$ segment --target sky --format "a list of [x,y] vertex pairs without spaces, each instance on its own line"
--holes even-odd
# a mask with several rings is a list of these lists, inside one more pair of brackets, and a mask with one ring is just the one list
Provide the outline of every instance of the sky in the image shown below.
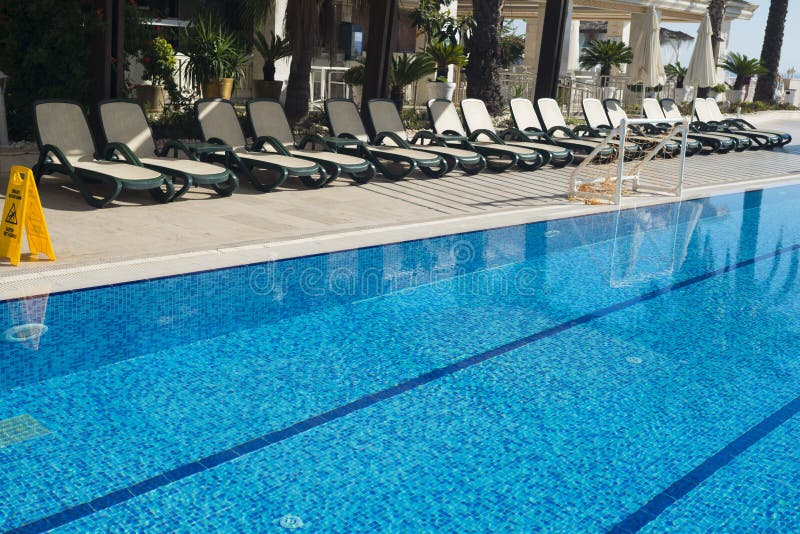
[[[769,0],[749,0],[750,2],[759,6],[752,19],[748,21],[738,20],[732,23],[728,46],[729,51],[746,54],[751,57],[760,57],[766,23],[770,4]],[[800,71],[800,37],[795,32],[800,26],[800,0],[791,0],[787,17],[781,59],[780,71],[784,74],[792,67]],[[689,24],[665,23],[667,28],[685,32],[695,37],[699,24]],[[688,65],[691,55],[693,42],[685,44],[681,49],[679,59],[683,65]],[[794,76],[800,76],[799,72]]]
[[[733,22],[729,39],[729,51],[742,53],[752,57],[760,57],[760,55],[769,7],[769,0],[748,0],[759,7],[750,21],[737,20]],[[800,26],[800,0],[791,0],[786,22],[780,69],[784,76],[788,70],[793,67],[798,71],[795,76],[800,78],[800,36],[794,33]],[[665,23],[667,28],[684,32],[695,37],[700,23]],[[691,55],[693,42],[681,46],[679,60],[684,65],[688,65]],[[516,33],[524,35],[525,31],[525,25],[523,21],[514,21]]]

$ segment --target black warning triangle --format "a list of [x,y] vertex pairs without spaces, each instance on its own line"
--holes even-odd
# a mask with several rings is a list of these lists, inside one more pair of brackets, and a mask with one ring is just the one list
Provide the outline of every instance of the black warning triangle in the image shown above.
[[5,222],[10,224],[17,225],[18,223],[17,219],[17,215],[16,204],[12,203],[11,207],[6,218],[5,217]]

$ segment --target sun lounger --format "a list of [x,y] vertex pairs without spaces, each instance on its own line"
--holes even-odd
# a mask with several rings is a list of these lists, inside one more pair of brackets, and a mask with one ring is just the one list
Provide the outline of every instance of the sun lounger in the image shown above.
[[387,133],[386,144],[393,143],[402,148],[413,149],[418,149],[437,154],[446,161],[450,169],[459,167],[468,174],[477,174],[486,168],[486,160],[482,155],[474,151],[458,148],[448,147],[442,139],[433,132],[424,130],[417,132],[410,141],[401,117],[393,101],[388,99],[373,99],[368,102],[367,107],[368,116],[373,130],[378,134]]
[[[690,117],[690,129],[695,133],[699,133],[716,136],[732,140],[735,144],[735,151],[741,151],[753,147],[754,143],[747,137],[730,133],[706,130],[702,130],[693,117]],[[664,113],[665,117],[672,119],[682,118],[680,111],[673,99],[665,98],[660,100],[661,107]]]
[[[702,133],[692,132],[691,123],[688,137],[708,148],[710,152],[725,153],[736,148],[737,144],[734,139],[716,134]],[[643,109],[646,118],[653,120],[668,120],[659,102],[654,98],[645,98],[643,102]],[[682,119],[679,113],[674,119]],[[663,126],[668,127],[668,123]]]
[[[374,178],[376,171],[374,165],[364,158],[338,153],[320,135],[306,135],[300,142],[296,142],[283,108],[278,101],[270,99],[251,99],[246,102],[247,115],[256,141],[268,138],[271,143],[280,145],[292,156],[313,161],[324,167],[329,176],[329,183],[341,174],[347,174],[355,181],[363,184]],[[324,150],[306,149],[310,145],[314,148],[321,146]]]
[[[511,115],[517,129],[532,139],[546,138],[552,143],[571,150],[578,157],[591,153],[599,145],[599,141],[588,139],[582,139],[564,125],[560,126],[555,126],[548,131],[543,129],[535,110],[533,102],[525,98],[515,98],[510,101]],[[613,155],[614,149],[610,147],[603,147],[600,152],[601,156],[607,157]]]
[[497,144],[515,146],[530,149],[539,153],[543,158],[545,163],[549,163],[556,167],[563,167],[572,161],[573,156],[570,150],[550,142],[548,138],[544,137],[541,142],[534,142],[523,132],[515,128],[511,128],[499,133],[495,129],[492,119],[484,102],[479,99],[463,99],[461,103],[461,109],[469,135],[476,140],[483,140]]
[[[323,187],[328,181],[328,173],[316,163],[295,157],[279,145],[272,145],[266,140],[258,140],[248,147],[232,102],[226,100],[214,98],[198,100],[194,105],[205,143],[220,144],[222,150],[211,154],[212,159],[224,162],[229,169],[233,166],[248,178],[256,189],[266,192],[272,191],[284,183],[289,176],[298,176],[306,186],[313,188]],[[256,168],[272,172],[277,176],[271,183],[260,180],[252,171]]]
[[[616,99],[605,99],[602,103],[611,126],[616,128],[620,125],[623,119],[628,120],[627,112],[624,109],[621,102]],[[634,135],[646,140],[652,139],[652,136],[666,133],[669,129],[659,125],[644,124],[646,125],[634,125],[629,128]],[[669,141],[664,146],[664,154],[668,156],[673,156],[679,153],[681,149],[680,143],[673,141]],[[702,149],[701,143],[692,139],[687,139],[687,146],[686,155],[689,156],[693,155]]]
[[755,149],[762,148],[771,148],[778,145],[781,141],[780,136],[765,133],[735,129],[716,120],[718,117],[713,115],[705,98],[696,98],[694,102],[695,114],[697,120],[696,124],[699,130],[732,134],[749,138],[753,144],[751,148]]
[[771,136],[779,136],[779,141],[777,146],[784,146],[792,141],[792,137],[789,133],[764,130],[757,128],[743,118],[725,118],[721,111],[715,99],[711,98],[706,98],[707,110],[710,114],[711,119],[728,127],[734,132],[741,130],[745,132],[758,133]]
[[[223,167],[199,161],[186,145],[176,140],[168,142],[158,154],[152,132],[143,109],[137,101],[124,99],[113,99],[100,102],[98,108],[101,125],[107,141],[115,143],[118,150],[127,151],[127,159],[136,160],[145,167],[158,171],[182,182],[184,186],[176,192],[175,197],[179,197],[193,185],[209,185],[222,196],[229,196],[237,189],[238,183],[236,176],[229,170]],[[166,156],[171,149],[176,154],[181,151],[188,159]]]
[[[69,176],[87,202],[94,207],[103,207],[113,201],[123,189],[136,190],[148,190],[153,198],[160,202],[168,202],[173,198],[175,191],[172,182],[160,172],[146,168],[133,161],[125,161],[126,153],[122,153],[123,160],[110,160],[96,157],[97,152],[85,114],[78,103],[65,100],[41,100],[34,103],[34,113],[37,144],[40,152],[38,161],[33,170],[37,184],[44,174],[59,172]],[[112,142],[104,153],[117,148]]]
[[[366,130],[354,101],[347,99],[330,99],[325,102],[325,110],[329,128],[335,139],[326,138],[329,143],[336,142],[338,151],[362,157],[372,162],[385,177],[391,180],[399,180],[409,176],[417,167],[428,177],[439,177],[451,170],[446,161],[438,155],[431,152],[401,147],[395,138],[387,132],[378,133],[371,139]],[[401,168],[397,172],[388,167],[383,160],[399,164]]]
[[428,111],[430,120],[434,130],[444,141],[448,145],[473,150],[487,158],[487,169],[493,172],[501,172],[517,165],[526,170],[536,170],[544,164],[544,160],[540,154],[532,149],[479,140],[477,135],[472,138],[468,138],[454,105],[450,100],[442,99],[435,99],[428,102]]
[[[600,143],[605,141],[607,136],[607,131],[603,132],[597,130],[591,127],[587,124],[577,125],[570,129],[566,123],[556,100],[549,98],[542,98],[537,101],[537,105],[542,116],[545,128],[547,128],[548,133],[552,132],[552,137],[561,133],[566,135],[570,134],[576,136],[580,139]],[[634,143],[626,140],[625,147],[626,158],[630,159],[640,152],[640,147]],[[609,144],[618,150],[619,143],[612,139]]]

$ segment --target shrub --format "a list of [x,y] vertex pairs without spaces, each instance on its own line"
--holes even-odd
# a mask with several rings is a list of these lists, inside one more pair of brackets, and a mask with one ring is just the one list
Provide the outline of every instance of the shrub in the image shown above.
[[26,0],[22,1],[0,2],[0,64],[9,78],[6,95],[7,115],[10,137],[16,140],[33,139],[33,102],[38,99],[47,98],[73,99],[88,105],[92,84],[86,81],[91,79],[91,52],[93,39],[102,28],[102,21],[90,2],[74,0]]

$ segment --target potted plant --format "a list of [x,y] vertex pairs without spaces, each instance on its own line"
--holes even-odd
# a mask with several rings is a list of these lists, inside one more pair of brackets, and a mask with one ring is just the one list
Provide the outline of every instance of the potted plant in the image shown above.
[[679,61],[673,64],[669,64],[665,66],[665,71],[667,78],[675,82],[675,101],[680,103],[686,101],[689,91],[684,86],[684,82],[688,69],[688,68],[681,65]]
[[743,102],[745,98],[745,93],[744,86],[749,84],[752,76],[765,74],[768,72],[759,59],[755,58],[751,58],[744,54],[730,53],[718,66],[736,75],[733,87],[725,91],[726,96],[728,101],[733,104],[737,104]]
[[393,57],[392,62],[392,68],[390,72],[390,97],[394,102],[399,112],[402,109],[404,101],[405,87],[428,75],[436,72],[437,66],[430,56],[424,55],[409,55],[405,53],[399,56]]
[[462,45],[450,40],[434,40],[425,48],[425,53],[436,65],[436,79],[428,83],[429,98],[433,99],[438,98],[451,100],[455,91],[455,83],[448,82],[448,72],[450,64],[459,67],[464,67],[467,63],[468,57]]
[[717,100],[720,101],[724,100],[728,87],[725,83],[721,83],[716,85],[709,88],[708,96]]
[[290,43],[287,39],[277,36],[273,33],[269,39],[262,33],[256,33],[254,36],[254,46],[256,50],[262,57],[264,61],[263,71],[263,80],[254,80],[254,86],[255,96],[261,98],[271,98],[276,100],[280,98],[283,85],[283,81],[275,81],[275,74],[276,70],[275,63],[279,60],[291,55]]
[[209,16],[208,20],[201,18],[197,19],[187,30],[187,73],[194,83],[201,86],[203,96],[207,98],[219,97],[229,99],[232,94],[234,83],[238,83],[244,76],[244,66],[247,62],[247,56],[241,53],[237,47],[234,34],[219,26],[215,26]]
[[144,70],[143,79],[149,84],[140,84],[136,86],[136,94],[137,98],[145,110],[150,113],[163,111],[165,102],[164,93],[164,87],[170,83],[174,83],[172,77],[177,65],[174,49],[170,43],[161,37],[155,37],[142,52],[141,62]]
[[360,60],[359,63],[345,71],[343,76],[343,80],[350,88],[353,99],[360,107],[360,105],[362,98],[362,94],[365,72],[365,64]]
[[603,40],[593,40],[587,46],[582,49],[579,61],[581,69],[590,70],[598,66],[600,67],[600,85],[603,89],[603,98],[613,98],[615,90],[613,87],[608,87],[608,82],[612,67],[621,69],[623,65],[630,64],[633,59],[633,51],[629,46],[620,41],[607,39]]

